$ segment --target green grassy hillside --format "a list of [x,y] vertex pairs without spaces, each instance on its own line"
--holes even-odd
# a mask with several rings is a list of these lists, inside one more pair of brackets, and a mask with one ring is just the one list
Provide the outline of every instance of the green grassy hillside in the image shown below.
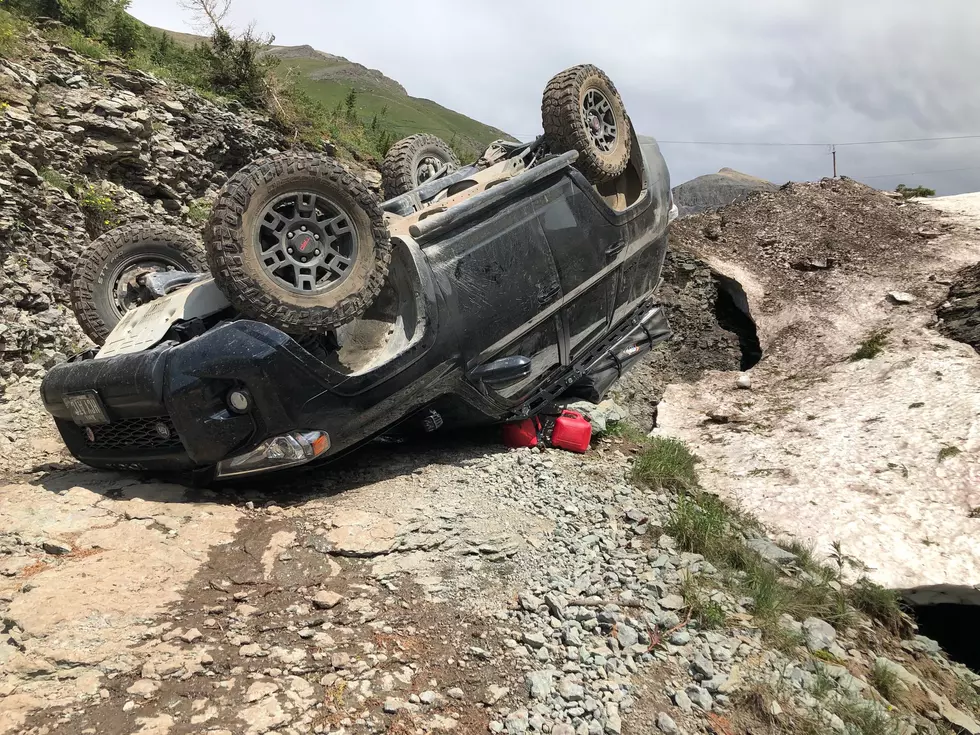
[[[316,50],[309,46],[272,46],[267,53],[281,59],[277,73],[292,79],[298,88],[330,110],[343,105],[352,88],[357,94],[355,109],[359,118],[368,125],[377,117],[378,125],[391,132],[396,139],[420,132],[431,133],[448,141],[466,158],[475,155],[493,140],[509,136],[504,132],[449,109],[431,100],[409,96],[401,84],[380,72],[344,58]],[[166,31],[178,43],[189,45],[207,41],[202,36]]]
[[[409,96],[398,86],[394,87],[367,76],[344,76],[350,70],[351,62],[309,58],[284,58],[280,66],[281,71],[292,70],[297,76],[296,84],[303,91],[329,108],[342,105],[352,87],[357,91],[356,111],[365,122],[370,122],[377,115],[380,123],[400,137],[419,132],[430,133],[451,141],[454,135],[459,146],[474,149],[485,147],[492,140],[509,136],[505,133],[426,99]],[[321,74],[330,74],[332,78],[317,77]]]

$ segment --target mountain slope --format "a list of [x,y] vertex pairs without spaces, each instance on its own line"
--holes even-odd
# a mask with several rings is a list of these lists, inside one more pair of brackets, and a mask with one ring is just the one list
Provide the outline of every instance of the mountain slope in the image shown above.
[[778,187],[770,182],[727,168],[723,168],[716,174],[703,175],[674,187],[673,192],[674,200],[682,216],[712,209],[720,208],[741,200],[755,191],[775,191]]
[[[431,100],[410,96],[401,84],[375,69],[371,69],[342,57],[317,50],[310,46],[274,46],[266,52],[280,59],[280,70],[285,75],[294,76],[297,86],[311,97],[331,109],[343,103],[352,88],[357,92],[356,110],[359,117],[368,123],[377,115],[379,124],[390,131],[396,139],[420,132],[431,133],[449,141],[455,139],[457,146],[474,153],[496,139],[509,136],[502,131],[447,108]],[[177,42],[189,45],[206,41],[205,37],[165,30]]]

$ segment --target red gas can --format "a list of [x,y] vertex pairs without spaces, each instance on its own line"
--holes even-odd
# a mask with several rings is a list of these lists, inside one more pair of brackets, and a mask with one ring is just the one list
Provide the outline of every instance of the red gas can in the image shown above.
[[541,426],[537,417],[503,425],[503,441],[505,445],[511,448],[534,447],[538,445],[538,433]]
[[575,452],[585,453],[590,445],[592,428],[589,422],[582,414],[568,410],[563,410],[560,416],[556,419],[551,438],[552,446]]

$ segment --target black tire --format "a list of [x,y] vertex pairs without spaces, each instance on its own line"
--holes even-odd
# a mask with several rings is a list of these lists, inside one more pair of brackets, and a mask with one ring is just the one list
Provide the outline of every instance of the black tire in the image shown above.
[[383,189],[387,199],[393,198],[416,188],[428,178],[424,169],[428,169],[431,176],[433,162],[442,165],[447,165],[449,173],[461,167],[459,159],[446,142],[435,136],[427,134],[416,134],[401,140],[394,144],[386,155],[381,168]]
[[193,272],[205,272],[207,267],[202,246],[195,238],[175,227],[141,222],[135,222],[113,229],[92,242],[79,255],[70,286],[70,303],[76,318],[83,331],[97,344],[102,344],[125,312],[137,304],[123,294],[125,286],[121,279],[145,267],[158,270],[177,269]]
[[[369,307],[382,288],[388,272],[392,247],[377,198],[339,163],[326,156],[301,152],[289,152],[257,160],[241,169],[222,188],[204,232],[206,259],[217,284],[238,312],[277,327],[290,334],[321,333],[351,321]],[[314,195],[312,218],[293,219],[281,231],[296,233],[297,221],[307,222],[312,230],[321,222],[339,221],[344,234],[322,231],[328,242],[313,242],[305,233],[295,240],[298,249],[314,246],[316,258],[334,258],[333,242],[353,242],[344,272],[324,275],[329,280],[321,282],[320,270],[328,271],[325,265],[304,266],[295,258],[286,259],[286,241],[277,235],[283,260],[274,266],[287,269],[283,277],[267,271],[263,263],[274,262],[261,238],[273,234],[263,217],[278,200]],[[312,271],[308,294],[299,283],[301,270]],[[287,283],[290,268],[296,283]],[[333,209],[333,219],[320,206]],[[299,199],[295,199],[296,215],[299,211]],[[295,254],[290,244],[288,253]]]
[[[579,153],[576,165],[591,182],[597,184],[611,181],[623,173],[630,159],[632,144],[631,125],[621,98],[614,85],[604,72],[592,65],[580,65],[565,70],[551,79],[545,89],[542,102],[542,121],[545,135],[556,152],[575,150]],[[615,125],[614,134],[601,135],[607,130],[599,116],[591,117],[599,129],[593,129],[586,124],[584,112],[594,91],[608,104],[608,121]],[[596,136],[602,136],[601,145]]]

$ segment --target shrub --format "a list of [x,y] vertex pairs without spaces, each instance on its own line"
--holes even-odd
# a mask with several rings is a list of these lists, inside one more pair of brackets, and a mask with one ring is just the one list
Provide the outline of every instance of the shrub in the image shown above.
[[[128,14],[129,0],[57,0],[59,16],[61,20],[87,37],[100,41],[117,52],[129,56],[141,46],[144,24]],[[36,4],[45,7],[51,4],[45,0]],[[52,14],[40,12],[36,14]]]
[[931,197],[936,195],[935,190],[923,186],[919,186],[912,188],[908,187],[904,184],[899,184],[896,189],[896,192],[902,195],[904,199],[909,199],[915,197]]
[[4,0],[3,4],[9,10],[23,16],[30,17],[36,17],[41,16],[61,20],[62,18],[62,13],[60,0]]
[[209,43],[198,48],[207,64],[207,75],[211,88],[216,92],[234,97],[251,107],[266,107],[268,102],[268,77],[279,61],[277,57],[268,56],[260,57],[260,51],[272,41],[272,37],[265,39],[256,35],[251,27],[237,37],[232,36],[226,29],[218,27],[213,33]]
[[449,147],[453,150],[459,160],[464,164],[475,161],[482,155],[483,151],[477,151],[460,141],[455,133],[448,142]]
[[71,188],[70,183],[66,177],[59,172],[51,168],[47,168],[40,171],[39,173],[42,179],[49,185],[67,192]]
[[101,60],[107,58],[110,54],[109,49],[99,41],[90,38],[75,29],[68,27],[53,27],[45,31],[45,35],[51,40],[67,47],[79,54],[95,60]]
[[122,10],[119,10],[112,14],[106,29],[106,39],[111,47],[119,53],[130,56],[144,46],[144,24]]
[[868,359],[872,359],[882,352],[887,343],[887,337],[890,330],[879,330],[874,332],[862,342],[858,349],[850,356],[850,361],[854,362]]
[[850,603],[854,608],[880,623],[892,633],[901,635],[908,632],[909,623],[901,608],[900,598],[897,592],[883,588],[865,577],[861,577],[848,591],[847,596]]

